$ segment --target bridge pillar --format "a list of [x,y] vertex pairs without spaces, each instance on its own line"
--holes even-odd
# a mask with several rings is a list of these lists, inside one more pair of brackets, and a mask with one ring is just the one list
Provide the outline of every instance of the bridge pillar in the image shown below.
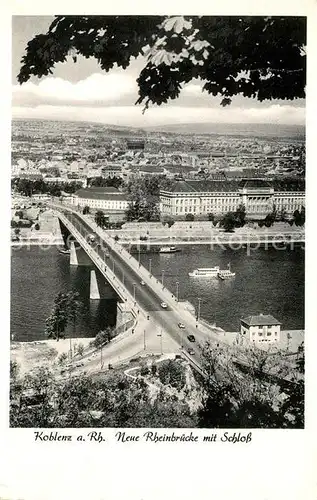
[[115,291],[109,283],[105,279],[100,272],[96,269],[92,269],[90,272],[90,300],[109,299],[117,299],[118,297]]
[[85,251],[80,247],[76,246],[76,242],[72,241],[70,243],[70,265],[73,266],[92,266],[92,263]]
[[93,299],[97,299],[97,300],[101,298],[96,274],[96,272],[94,269],[90,271],[90,299],[95,300]]

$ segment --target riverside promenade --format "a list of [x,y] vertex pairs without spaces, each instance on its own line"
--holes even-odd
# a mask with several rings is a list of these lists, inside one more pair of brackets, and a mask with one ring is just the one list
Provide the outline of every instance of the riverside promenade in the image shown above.
[[287,223],[278,222],[269,228],[265,227],[260,228],[256,223],[247,223],[243,228],[237,228],[231,232],[225,232],[222,228],[214,227],[212,222],[200,221],[196,222],[176,222],[170,227],[166,226],[161,223],[125,223],[120,230],[108,230],[107,232],[110,236],[115,237],[123,244],[148,246],[175,245],[204,245],[208,244],[219,245],[235,245],[237,249],[239,245],[252,245],[279,244],[283,243],[288,244],[303,243],[305,240],[305,231],[303,227],[291,226]]

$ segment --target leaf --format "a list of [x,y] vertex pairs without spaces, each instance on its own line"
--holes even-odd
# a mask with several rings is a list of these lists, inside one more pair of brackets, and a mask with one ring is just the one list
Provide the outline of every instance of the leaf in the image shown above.
[[180,33],[185,29],[190,29],[192,25],[190,21],[186,21],[184,17],[182,16],[175,16],[169,18],[162,23],[162,27],[163,27],[165,31],[174,31],[174,32],[179,34]]
[[230,98],[223,98],[220,104],[224,107],[230,105],[232,101]]

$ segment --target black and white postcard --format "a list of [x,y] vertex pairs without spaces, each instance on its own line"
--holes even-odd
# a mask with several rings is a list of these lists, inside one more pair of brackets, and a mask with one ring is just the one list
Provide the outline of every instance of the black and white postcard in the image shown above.
[[3,480],[0,472],[0,498],[9,500],[104,499],[212,498],[228,499],[237,496],[262,500],[313,498],[309,431],[313,422],[310,410],[309,352],[313,307],[307,305],[315,291],[305,278],[305,262],[315,276],[315,263],[306,259],[312,248],[307,230],[313,217],[308,199],[315,178],[311,177],[313,101],[307,107],[307,63],[315,48],[308,41],[314,30],[307,9],[279,9],[235,10],[183,15],[189,9],[179,6],[172,14],[115,9],[115,5],[87,15],[68,8],[65,15],[16,10],[11,18],[11,67],[6,67],[12,98],[6,133],[11,144],[3,162],[5,230],[10,224],[8,282],[6,286],[10,316],[3,332],[6,389]]

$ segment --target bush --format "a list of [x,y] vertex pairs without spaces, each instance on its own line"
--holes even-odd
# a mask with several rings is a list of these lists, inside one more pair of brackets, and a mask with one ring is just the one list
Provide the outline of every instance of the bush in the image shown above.
[[114,240],[117,241],[119,240],[119,236],[117,235],[115,235]]
[[192,213],[188,213],[187,215],[186,213],[185,220],[188,221],[194,221],[195,218],[193,214]]
[[80,342],[77,346],[77,350],[76,348],[78,354],[80,355],[78,356],[83,356],[84,350],[84,345],[81,343]]
[[62,365],[66,363],[68,358],[67,359],[67,355],[66,353],[62,353],[59,357],[58,359],[58,363],[61,365]]
[[215,220],[215,215],[212,213],[208,213],[208,220],[212,222]]
[[40,226],[37,222],[34,227],[35,230],[39,230],[40,228]]
[[183,388],[186,382],[185,369],[183,365],[178,362],[174,360],[167,360],[160,363],[158,370],[159,380],[165,385],[169,385],[179,390]]
[[140,370],[140,372],[141,376],[145,376],[149,374],[149,369],[147,365],[143,365]]
[[93,341],[93,344],[95,348],[98,348],[105,344],[110,342],[113,336],[113,334],[111,328],[107,328],[105,331],[101,331],[98,333]]

